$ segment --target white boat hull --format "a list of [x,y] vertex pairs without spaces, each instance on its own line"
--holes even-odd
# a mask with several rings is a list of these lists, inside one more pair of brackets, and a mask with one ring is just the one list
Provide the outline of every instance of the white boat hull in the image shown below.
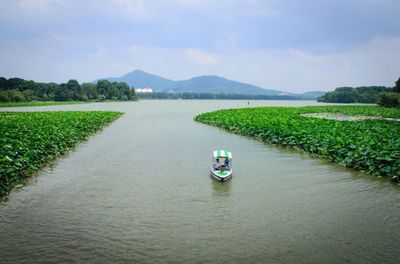
[[232,170],[226,171],[225,170],[226,174],[222,175],[221,176],[218,170],[214,170],[211,166],[211,177],[218,181],[223,182],[228,180],[232,177],[233,173],[233,171]]

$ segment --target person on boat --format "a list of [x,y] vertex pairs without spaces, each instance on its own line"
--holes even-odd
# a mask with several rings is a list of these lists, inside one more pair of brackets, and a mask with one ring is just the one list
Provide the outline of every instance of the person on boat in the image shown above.
[[221,164],[219,158],[217,158],[214,164],[214,169],[218,170],[220,168]]
[[230,164],[229,159],[225,159],[224,165],[226,166],[224,167],[229,167],[229,162]]
[[221,173],[223,173],[224,172],[226,168],[225,169],[225,165],[221,165],[220,168],[219,168]]

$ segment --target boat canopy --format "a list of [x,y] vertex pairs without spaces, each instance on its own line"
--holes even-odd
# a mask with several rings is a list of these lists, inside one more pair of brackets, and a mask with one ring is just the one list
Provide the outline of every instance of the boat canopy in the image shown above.
[[232,153],[228,151],[222,150],[215,150],[213,153],[215,159],[218,158],[223,158],[232,159]]

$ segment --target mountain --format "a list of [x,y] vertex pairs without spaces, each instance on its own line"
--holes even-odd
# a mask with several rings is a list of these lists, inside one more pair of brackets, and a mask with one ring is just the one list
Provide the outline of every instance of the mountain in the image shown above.
[[218,76],[212,75],[214,76],[202,76],[193,78],[189,80],[179,81],[176,82],[173,90],[177,92],[183,92],[206,93],[215,93],[238,94],[243,94],[266,95],[277,95],[283,92],[282,91],[272,90],[263,89],[263,88],[248,84],[230,80]]
[[180,93],[188,92],[199,93],[212,93],[235,94],[262,95],[296,96],[300,99],[307,99],[309,100],[314,99],[326,93],[322,92],[308,92],[300,94],[295,94],[277,90],[266,89],[253,85],[230,80],[215,75],[209,76],[201,76],[186,80],[175,81],[139,70],[135,70],[120,77],[116,77],[102,78],[111,81],[126,82],[129,86],[137,88],[151,87],[155,91],[168,92],[170,91]]
[[238,82],[230,80],[217,76],[201,76],[186,80],[175,81],[139,70],[135,70],[120,77],[116,77],[100,78],[111,81],[126,82],[129,86],[137,88],[151,87],[155,91],[191,92],[200,93],[215,93],[238,94],[247,94],[270,95],[277,95],[283,93],[282,91],[264,89],[253,85]]
[[110,81],[124,82],[128,84],[129,86],[137,88],[151,87],[155,90],[165,91],[173,88],[175,81],[171,80],[152,74],[139,70],[135,70],[120,77],[103,78]]

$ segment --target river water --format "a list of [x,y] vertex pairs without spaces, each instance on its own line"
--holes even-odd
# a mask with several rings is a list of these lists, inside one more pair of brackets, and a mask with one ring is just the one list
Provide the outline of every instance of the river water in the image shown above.
[[[247,101],[176,101],[149,101],[118,103],[104,103],[8,109],[22,111],[75,110],[109,110],[126,112],[122,117],[41,172],[24,187],[12,193],[7,201],[0,204],[0,263],[247,263],[400,263],[400,188],[388,182],[305,154],[270,145],[194,122],[192,118],[197,114],[223,108],[247,107]],[[212,151],[216,149],[226,149],[233,153],[234,176],[230,181],[223,183],[217,182],[208,176]],[[298,106],[316,104],[311,101],[251,101],[249,106],[268,105]]]

